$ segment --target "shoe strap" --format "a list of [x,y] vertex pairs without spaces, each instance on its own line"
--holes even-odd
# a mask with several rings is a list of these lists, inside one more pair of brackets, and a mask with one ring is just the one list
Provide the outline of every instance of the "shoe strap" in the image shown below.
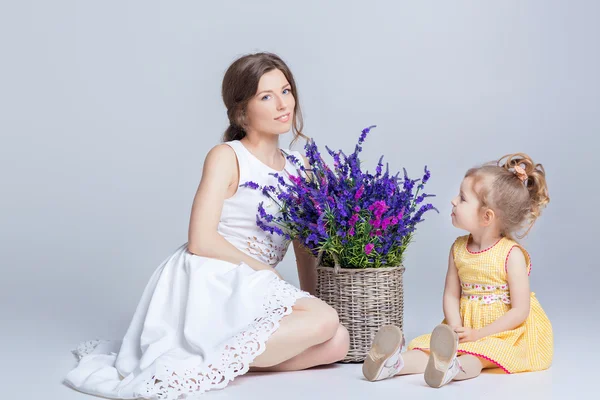
[[405,338],[403,337],[401,345],[397,351],[393,353],[391,357],[385,362],[376,380],[380,380],[389,378],[394,376],[403,369],[404,365],[404,361],[401,353],[403,348],[405,344]]

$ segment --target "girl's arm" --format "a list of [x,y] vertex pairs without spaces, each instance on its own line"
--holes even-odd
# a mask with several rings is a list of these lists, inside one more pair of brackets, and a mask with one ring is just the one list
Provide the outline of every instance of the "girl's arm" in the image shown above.
[[300,285],[301,289],[313,295],[316,295],[317,274],[316,269],[316,262],[317,260],[308,249],[301,244],[298,240],[294,240],[293,243],[297,266]]
[[270,266],[261,262],[238,249],[218,233],[217,229],[221,214],[224,201],[229,192],[242,189],[231,187],[239,185],[239,176],[235,151],[229,146],[224,144],[214,147],[208,154],[204,163],[202,178],[193,202],[188,235],[188,249],[191,253],[201,256],[213,258],[237,264],[244,263],[256,270],[270,270],[281,278],[278,272]]
[[530,290],[527,263],[524,255],[520,248],[516,247],[510,253],[507,263],[508,281],[510,293],[511,305],[511,309],[505,314],[492,323],[480,329],[477,336],[481,338],[516,328],[526,320],[530,311]]
[[446,277],[445,286],[443,297],[443,309],[446,323],[454,329],[462,327],[462,320],[460,314],[460,305],[461,287],[456,266],[455,265],[453,255],[453,245],[450,250],[448,265],[448,269]]

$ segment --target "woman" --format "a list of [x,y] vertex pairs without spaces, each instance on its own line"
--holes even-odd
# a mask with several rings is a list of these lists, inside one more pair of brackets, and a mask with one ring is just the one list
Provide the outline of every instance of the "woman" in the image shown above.
[[111,398],[150,398],[173,399],[186,394],[196,394],[225,386],[236,377],[252,369],[263,371],[291,371],[335,362],[344,358],[348,350],[348,332],[339,322],[337,314],[331,307],[313,296],[316,281],[314,257],[294,242],[302,291],[286,283],[274,268],[283,258],[289,244],[282,237],[267,234],[256,226],[257,205],[263,200],[268,207],[275,207],[260,192],[239,185],[249,181],[263,185],[278,184],[273,172],[297,174],[296,168],[284,155],[293,154],[299,159],[300,153],[279,149],[279,136],[292,129],[295,140],[301,136],[302,119],[293,75],[284,62],[274,54],[258,53],[239,58],[228,69],[223,80],[222,93],[230,124],[224,135],[224,143],[213,148],[206,157],[201,181],[192,206],[188,243],[182,246],[155,271],[146,288],[123,341],[85,342],[74,352],[80,358],[78,366],[68,374],[65,382],[79,391]]

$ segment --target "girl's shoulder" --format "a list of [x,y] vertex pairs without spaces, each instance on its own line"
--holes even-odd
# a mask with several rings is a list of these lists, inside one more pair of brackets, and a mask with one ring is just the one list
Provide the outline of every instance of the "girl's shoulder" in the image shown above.
[[459,252],[463,251],[467,248],[467,244],[470,236],[469,234],[461,236],[460,236],[456,238],[452,245],[452,250],[454,255],[456,256]]
[[528,276],[531,272],[531,258],[529,252],[525,248],[525,247],[516,241],[508,238],[505,238],[502,248],[502,256],[504,260],[504,271],[507,272],[509,257],[514,253],[520,251],[525,259],[525,264],[527,268]]

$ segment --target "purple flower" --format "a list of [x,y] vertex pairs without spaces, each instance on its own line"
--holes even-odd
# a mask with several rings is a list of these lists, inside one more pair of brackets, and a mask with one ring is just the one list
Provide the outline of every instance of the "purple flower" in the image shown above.
[[263,195],[267,196],[268,198],[270,195],[270,193],[275,193],[276,189],[274,186],[264,186],[262,190]]
[[[286,240],[297,239],[315,255],[323,249],[325,253],[324,262],[332,263],[332,252],[338,255],[343,265],[360,268],[396,265],[402,261],[406,247],[411,241],[418,223],[422,222],[424,214],[431,210],[438,210],[425,200],[433,195],[422,192],[430,177],[430,173],[426,166],[421,179],[410,179],[406,170],[390,175],[389,165],[380,157],[373,173],[363,170],[360,158],[362,147],[373,126],[362,130],[353,152],[349,154],[326,147],[327,152],[333,159],[333,168],[326,164],[314,140],[309,140],[305,146],[305,152],[310,166],[305,168],[302,161],[288,154],[286,158],[295,165],[298,174],[285,179],[282,173],[269,174],[275,178],[272,184],[261,187],[254,182],[247,182],[241,186],[259,190],[276,205],[271,213],[267,212],[263,204],[259,205],[257,212],[257,225],[267,233],[284,236]],[[355,249],[369,256],[357,258]]]
[[375,125],[373,125],[368,127],[364,129],[363,129],[362,133],[359,139],[359,145],[363,143],[365,140],[367,135],[370,131],[373,128],[377,126]]
[[423,185],[427,183],[427,182],[430,178],[431,174],[429,170],[428,171],[427,166],[425,166],[424,169],[424,175],[422,179],[422,183]]
[[381,221],[380,219],[377,219],[369,221],[369,224],[375,229],[379,229],[381,226]]
[[364,192],[364,186],[361,186],[357,191],[355,194],[354,199],[356,200],[360,199],[362,195]]
[[289,175],[289,179],[294,183],[297,185],[301,185],[302,183],[302,178],[293,175]]
[[253,189],[258,189],[259,187],[260,186],[256,183],[251,181],[249,181],[242,184],[241,183],[240,187],[247,187]]
[[382,230],[386,230],[389,225],[391,225],[392,218],[390,217],[388,217],[383,220],[381,224],[381,228]]
[[303,165],[294,155],[288,154],[287,153],[286,158],[289,160],[295,165],[297,166],[301,166]]
[[312,233],[305,239],[305,244],[309,244],[307,243],[312,242],[316,244],[318,243],[318,236],[316,234]]
[[384,200],[379,200],[381,201],[377,201],[367,208],[371,211],[373,211],[376,218],[379,219],[389,208]]
[[264,210],[263,202],[262,202],[258,204],[258,209],[260,217],[262,218],[267,222],[272,222],[272,221],[274,217],[271,215],[266,213],[265,208]]

